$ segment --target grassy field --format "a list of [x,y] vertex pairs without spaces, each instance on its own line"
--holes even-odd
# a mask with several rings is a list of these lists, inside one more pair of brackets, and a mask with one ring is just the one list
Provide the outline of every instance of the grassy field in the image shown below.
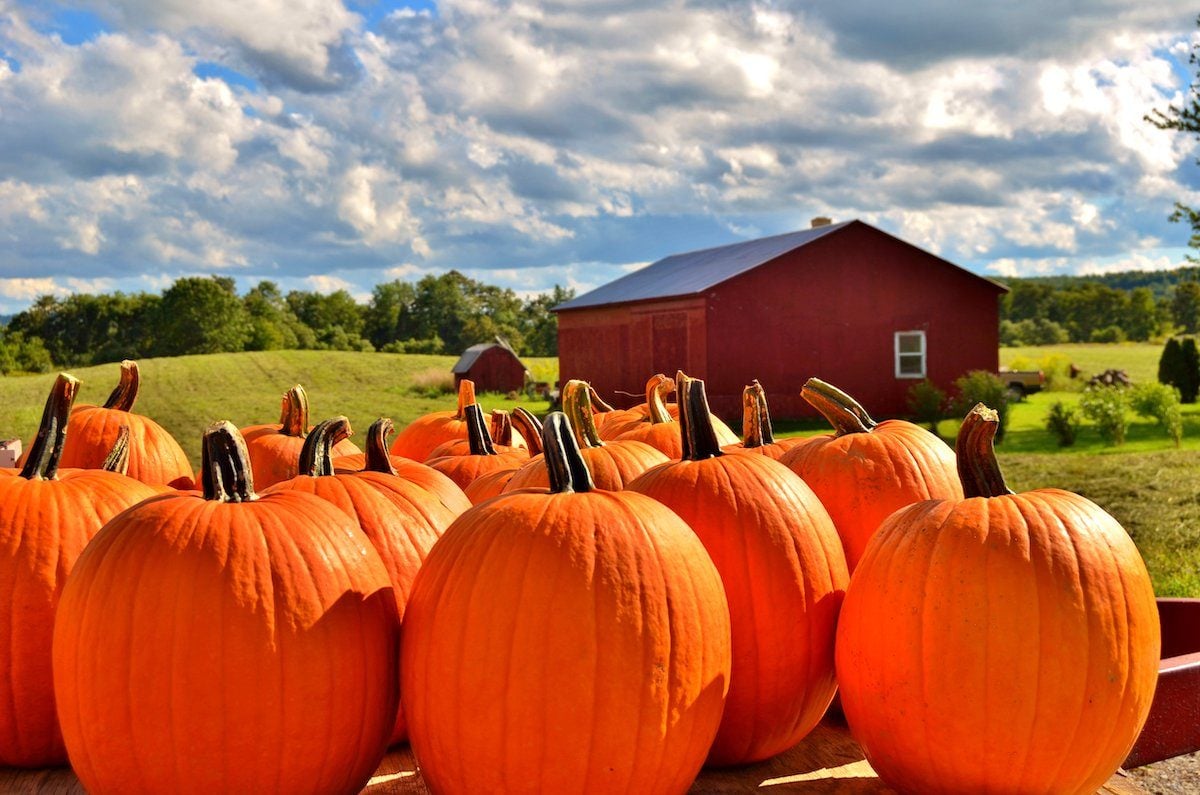
[[[275,351],[141,360],[142,393],[135,410],[155,419],[177,438],[197,466],[202,432],[214,420],[229,420],[241,427],[252,424],[278,422],[281,393],[299,382],[308,392],[313,422],[339,414],[347,415],[356,431],[364,432],[372,421],[381,416],[391,417],[398,428],[427,412],[454,408],[454,397],[445,393],[453,385],[450,370],[457,357],[320,351]],[[34,434],[53,375],[0,377],[0,438],[21,437],[27,444]],[[102,403],[118,380],[119,365],[109,364],[70,371],[82,381],[78,403]],[[557,359],[526,359],[536,380],[556,381]],[[479,397],[484,411],[516,405],[500,395],[486,394]],[[520,404],[537,413],[547,410],[546,402],[522,400]]]
[[1110,344],[1088,343],[1072,343],[1059,345],[1028,347],[1006,347],[1000,349],[1000,366],[1015,369],[1048,369],[1045,365],[1047,359],[1058,359],[1074,365],[1082,371],[1080,382],[1085,381],[1088,376],[1110,369],[1124,369],[1134,381],[1151,381],[1156,379],[1158,362],[1163,347],[1162,343],[1130,343]]

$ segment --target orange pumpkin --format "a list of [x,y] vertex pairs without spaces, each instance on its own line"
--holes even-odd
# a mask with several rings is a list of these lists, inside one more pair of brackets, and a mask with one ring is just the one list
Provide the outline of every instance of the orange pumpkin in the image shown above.
[[[648,469],[669,460],[665,454],[643,442],[631,440],[605,442],[601,440],[595,425],[591,399],[592,390],[588,384],[580,380],[571,380],[563,387],[562,398],[563,407],[581,454],[587,465],[596,488],[615,491],[621,490],[629,483]],[[528,488],[549,487],[549,473],[543,456],[536,456],[521,467],[511,478],[505,487],[506,491]]]
[[63,468],[100,468],[113,446],[121,427],[128,427],[129,440],[128,476],[149,484],[191,489],[194,482],[194,472],[186,454],[176,440],[156,422],[147,417],[131,412],[140,391],[140,374],[137,362],[126,360],[121,363],[119,384],[102,406],[80,405],[73,410],[60,464]]
[[609,433],[616,432],[614,440],[631,440],[645,443],[665,454],[669,459],[677,460],[683,455],[678,424],[667,410],[662,399],[664,388],[663,384],[670,381],[663,375],[657,375],[648,383],[646,395],[647,417],[624,426],[625,428],[609,426]]
[[730,662],[728,614],[719,577],[692,531],[665,507],[639,494],[594,490],[561,412],[548,416],[543,444],[553,475],[550,493],[529,491],[502,495],[475,507],[457,519],[434,548],[418,576],[407,612],[401,671],[412,746],[431,791],[472,793],[511,791],[625,793],[684,793],[698,772],[720,719]]
[[835,694],[834,645],[837,617],[849,576],[833,522],[814,494],[792,471],[764,455],[723,455],[710,419],[703,382],[680,373],[677,388],[682,408],[679,425],[683,435],[683,459],[654,467],[626,487],[663,503],[691,526],[720,572],[729,604],[732,628],[733,658],[730,689],[720,728],[708,759],[715,765],[743,764],[768,758],[793,746],[817,724]]
[[[295,477],[298,472],[299,455],[309,428],[309,406],[306,391],[298,384],[282,396],[280,423],[276,424],[256,425],[246,427],[240,430],[249,451],[251,467],[260,488],[266,488],[276,483]],[[347,455],[363,452],[349,440],[343,440],[335,450],[333,455]]]
[[852,573],[869,540],[883,519],[898,509],[918,501],[933,499],[961,499],[962,491],[956,472],[954,453],[940,438],[919,426],[903,420],[887,420],[875,424],[865,409],[847,394],[814,377],[804,385],[801,395],[837,429],[834,435],[813,437],[784,454],[780,460],[809,484],[829,512],[841,538],[848,564]]
[[514,408],[510,416],[510,420],[516,432],[520,434],[531,457],[542,453],[540,437],[540,424],[532,414],[525,408],[519,406]]
[[476,403],[474,384],[470,379],[462,379],[459,385],[457,410],[435,412],[419,417],[398,433],[392,444],[391,453],[418,461],[426,461],[437,446],[447,441],[467,438],[468,434],[466,415],[467,406]]
[[289,491],[256,496],[244,443],[232,423],[216,423],[204,434],[202,492],[177,492],[148,499],[110,521],[83,553],[64,591],[54,629],[53,670],[63,733],[73,766],[85,788],[93,792],[359,792],[382,758],[397,715],[399,627],[395,599],[385,568],[365,535],[340,509],[312,495]]
[[[443,505],[436,494],[392,474],[368,470],[350,473],[336,473],[330,455],[331,448],[351,434],[349,421],[344,417],[336,417],[316,425],[308,435],[301,453],[298,476],[274,486],[263,493],[270,494],[282,491],[298,491],[315,495],[335,505],[357,523],[379,554],[389,575],[401,623],[416,574],[433,545],[458,514]],[[392,744],[402,741],[407,735],[403,714],[399,712],[390,739]]]
[[721,446],[724,453],[744,453],[762,455],[778,460],[790,449],[810,440],[804,437],[776,440],[773,434],[765,392],[761,385],[756,379],[743,390],[743,438],[735,444]]
[[517,468],[508,468],[494,471],[474,479],[463,491],[473,506],[502,493],[513,476],[521,470]]
[[[51,389],[37,434],[22,469],[0,468],[0,703],[5,705],[0,711],[0,766],[37,767],[66,764],[67,757],[55,711],[55,696],[50,668],[53,624],[63,585],[85,546],[106,521],[132,505],[158,492],[148,485],[105,469],[58,469],[79,381],[61,373]],[[120,445],[105,464],[120,469]]]
[[528,459],[527,451],[520,449],[499,452],[493,445],[481,410],[477,404],[471,404],[465,411],[468,427],[468,450],[466,454],[450,454],[429,459],[426,464],[446,475],[461,488],[466,489],[476,478],[499,470],[516,468]]
[[[663,374],[655,374],[646,384],[647,400],[627,410],[614,409],[601,401],[595,389],[589,389],[594,404],[599,407],[595,421],[601,438],[606,441],[614,440],[629,431],[643,428],[652,421],[651,417],[653,400],[649,397],[652,390],[658,397],[658,401],[671,419],[677,420],[679,413],[678,403],[669,403],[664,399],[675,391],[675,380]],[[718,438],[722,445],[738,443],[739,438],[721,419],[713,415],[711,420]]]
[[399,456],[389,455],[387,440],[393,429],[392,419],[379,417],[367,431],[366,452],[334,457],[332,463],[337,474],[347,474],[366,470],[395,476],[419,486],[437,495],[442,503],[457,516],[470,507],[471,503],[460,487],[442,473],[424,464]]
[[870,763],[886,783],[906,793],[1027,792],[1093,793],[1109,778],[1129,752],[1147,716],[1157,679],[1160,643],[1157,607],[1146,568],[1129,536],[1111,516],[1081,496],[1052,488],[1013,494],[1005,484],[991,445],[999,419],[980,404],[967,416],[958,439],[958,464],[965,498],[920,502],[889,516],[868,545],[848,589],[838,629],[837,668],[843,710]]

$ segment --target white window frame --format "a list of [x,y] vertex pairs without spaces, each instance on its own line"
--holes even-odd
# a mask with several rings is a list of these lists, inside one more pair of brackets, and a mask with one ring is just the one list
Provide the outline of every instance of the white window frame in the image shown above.
[[[906,330],[894,332],[894,355],[895,377],[899,379],[925,379],[927,371],[927,345],[926,334],[924,330]],[[920,373],[904,373],[901,369],[901,357],[912,357],[920,355]],[[901,337],[916,336],[920,341],[920,352],[909,352],[901,353]]]

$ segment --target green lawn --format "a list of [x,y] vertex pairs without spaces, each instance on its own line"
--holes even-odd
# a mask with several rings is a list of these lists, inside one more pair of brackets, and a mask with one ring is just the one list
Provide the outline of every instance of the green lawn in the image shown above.
[[1056,357],[1072,363],[1082,371],[1082,380],[1093,374],[1109,369],[1124,369],[1134,381],[1156,380],[1158,362],[1163,347],[1163,343],[1129,343],[1111,344],[1089,343],[1070,343],[1049,346],[1004,347],[1000,349],[1000,366],[1015,369],[1047,369],[1043,363],[1047,359]]
[[[281,394],[298,382],[308,391],[313,421],[340,414],[348,415],[354,429],[364,433],[371,422],[381,416],[391,417],[399,429],[422,414],[454,407],[455,397],[441,392],[453,385],[450,370],[457,357],[322,351],[273,351],[140,360],[143,391],[135,410],[154,418],[179,440],[196,466],[199,462],[199,445],[204,428],[215,420],[229,420],[240,426],[278,421]],[[34,433],[54,374],[38,376],[0,377],[0,439],[18,437],[28,442]],[[82,381],[78,403],[102,403],[117,382],[119,365],[110,364],[71,370]],[[554,382],[557,378],[556,358],[526,359],[536,379]],[[479,396],[484,411],[516,405],[500,395],[487,394]],[[536,414],[548,410],[545,402],[519,401]]]

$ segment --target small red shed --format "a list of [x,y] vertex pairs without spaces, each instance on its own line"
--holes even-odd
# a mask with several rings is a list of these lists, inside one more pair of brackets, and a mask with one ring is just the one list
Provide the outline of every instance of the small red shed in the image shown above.
[[453,367],[456,390],[463,378],[473,381],[477,391],[508,392],[520,391],[524,388],[528,375],[527,369],[508,344],[498,338],[496,342],[473,345],[467,349]]
[[1007,288],[858,220],[832,224],[816,218],[811,229],[668,257],[557,306],[560,379],[588,379],[604,397],[625,406],[638,400],[619,393],[641,394],[648,376],[660,372],[672,375],[679,369],[706,380],[711,409],[739,427],[742,388],[756,378],[767,390],[773,417],[813,416],[814,412],[798,395],[805,380],[814,375],[846,390],[877,416],[905,415],[907,392],[913,383],[927,377],[948,391],[954,379],[969,371],[998,369],[998,298]]

